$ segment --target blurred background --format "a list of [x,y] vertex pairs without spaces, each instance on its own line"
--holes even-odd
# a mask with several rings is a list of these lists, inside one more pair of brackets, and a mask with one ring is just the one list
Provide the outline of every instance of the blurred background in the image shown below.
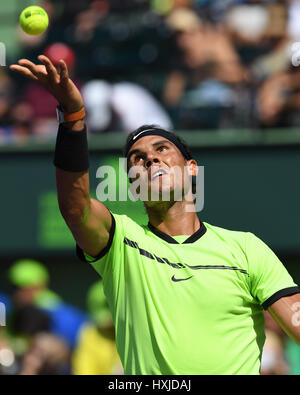
[[[190,145],[199,164],[205,166],[205,201],[203,211],[199,214],[202,220],[226,228],[253,232],[262,239],[275,251],[296,281],[300,285],[299,177],[300,159],[300,68],[295,65],[300,58],[291,46],[300,40],[300,0],[272,1],[236,0],[47,0],[40,2],[19,0],[0,3],[0,41],[6,46],[6,66],[15,63],[22,57],[37,62],[38,54],[45,53],[55,65],[62,57],[67,63],[71,77],[82,92],[86,106],[91,158],[91,190],[94,197],[100,180],[96,178],[96,169],[101,165],[114,166],[117,175],[115,183],[118,190],[118,162],[127,133],[146,123],[153,123],[176,131]],[[75,244],[58,210],[52,161],[57,127],[55,111],[56,101],[38,85],[10,71],[8,67],[0,67],[0,170],[1,178],[0,299],[7,309],[7,326],[0,328],[0,374],[123,374],[115,348],[113,327],[102,294],[101,282],[92,268],[79,262],[75,255]],[[266,313],[267,340],[263,355],[262,374],[300,374],[300,349],[288,339]],[[30,36],[21,31],[18,21],[21,10],[30,5],[40,5],[48,12],[50,23],[48,30],[39,37]],[[128,214],[141,224],[147,220],[142,205],[130,202],[106,202],[113,212]]]

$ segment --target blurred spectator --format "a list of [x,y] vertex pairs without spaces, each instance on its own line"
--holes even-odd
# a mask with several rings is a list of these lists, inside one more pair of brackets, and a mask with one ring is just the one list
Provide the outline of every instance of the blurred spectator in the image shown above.
[[70,354],[70,350],[66,343],[58,337],[48,333],[40,333],[33,337],[31,346],[25,355],[22,362],[20,373],[20,375],[63,375],[70,374],[69,366]]
[[162,107],[156,99],[144,88],[136,84],[128,82],[123,82],[112,84],[99,80],[92,80],[83,86],[82,92],[87,112],[87,119],[89,127],[92,132],[100,132],[110,130],[124,131],[128,132],[137,128],[144,122],[154,123],[164,128],[168,129],[172,128],[172,122],[166,111]]
[[286,339],[285,348],[285,357],[288,364],[288,374],[291,375],[300,375],[300,350],[299,345],[289,338]]
[[65,0],[62,2],[56,0],[52,0],[57,9],[58,18],[57,24],[68,25],[70,25],[74,20],[78,14],[84,11],[89,8],[89,6],[93,0],[84,0],[86,1],[78,0]]
[[12,80],[5,72],[3,67],[0,67],[0,144],[3,143],[10,142],[13,138],[13,136],[16,132],[13,123],[12,109],[14,100],[13,98],[15,90],[14,84]]
[[18,365],[13,348],[13,346],[9,337],[7,333],[5,328],[0,326],[0,375],[13,375],[17,374],[18,370]]
[[263,83],[259,90],[257,101],[258,114],[261,127],[277,127],[300,126],[300,120],[299,112],[300,106],[300,72],[299,68],[292,68],[286,72],[277,73],[272,76]]
[[109,0],[111,9],[111,11],[115,13],[119,13],[133,11],[138,11],[148,9],[149,5],[149,0]]
[[265,328],[266,340],[263,349],[261,365],[261,375],[284,375],[288,374],[289,367],[285,358],[285,343],[287,336],[285,333],[273,318],[268,311],[264,311],[265,323]]
[[33,305],[29,304],[18,307],[14,310],[10,318],[10,329],[14,335],[17,335],[23,337],[30,337],[35,335],[41,332],[45,332],[50,330],[51,324],[51,320],[48,314],[37,307]]
[[[74,66],[76,59],[76,74],[86,85],[85,97],[89,108],[88,119],[92,131],[132,130],[145,120],[168,128],[187,129],[247,127],[275,127],[298,126],[298,83],[291,75],[291,56],[289,50],[291,43],[300,39],[300,30],[297,23],[300,12],[300,0],[281,1],[243,0],[109,0],[68,1],[44,0],[36,3],[45,8],[49,15],[51,23],[46,33],[39,36],[30,36],[19,30],[19,39],[24,51],[23,56],[35,61],[38,54],[45,52],[54,61],[65,56],[77,85],[82,86],[75,75]],[[29,82],[22,95],[23,80],[15,93],[12,82],[2,71],[0,78],[0,143],[22,142],[28,134],[55,136],[57,128],[55,113],[56,101],[34,82]]]
[[76,345],[78,333],[82,325],[89,320],[84,313],[78,309],[62,301],[61,298],[48,288],[49,278],[49,274],[46,268],[39,262],[29,259],[22,259],[13,264],[9,271],[9,279],[11,283],[15,288],[13,297],[15,304],[15,311],[25,306],[33,305],[43,310],[50,319],[51,324],[50,329],[53,334],[56,334],[66,341],[71,348]]
[[103,17],[109,12],[110,6],[109,0],[96,0],[91,3],[89,8],[85,10],[80,12],[76,17],[74,36],[74,41],[82,43],[91,41],[93,39],[96,27],[97,27]]
[[244,64],[253,68],[258,77],[264,77],[269,75],[274,72],[285,70],[288,66],[290,62],[286,51],[287,41],[287,12],[285,4],[260,2],[260,4],[236,4],[228,9],[224,18],[224,25],[225,29],[237,50]]
[[181,8],[192,8],[193,4],[193,0],[151,0],[150,4],[152,9],[156,12],[160,14],[166,14],[176,9]]
[[74,351],[72,361],[73,371],[75,375],[104,375],[123,374],[123,370],[116,347],[115,340],[115,334],[114,327],[103,289],[102,279],[91,286],[87,295],[87,308],[93,320],[93,324],[85,326],[81,331],[78,345]]
[[196,13],[191,10],[183,8],[171,12],[167,19],[168,24],[176,33],[178,47],[182,54],[182,64],[173,70],[168,79],[164,94],[165,103],[168,107],[175,108],[178,115],[178,122],[177,127],[193,129],[206,128],[215,128],[224,125],[224,121],[229,109],[233,108],[238,101],[235,87],[246,82],[247,78],[247,72],[241,64],[238,56],[227,35],[217,29],[206,21],[200,19]]
[[260,42],[263,38],[268,25],[270,20],[270,17],[267,8],[262,4],[236,4],[229,8],[226,13],[225,18],[226,25],[236,43],[251,44],[256,44]]
[[8,295],[0,292],[0,303],[5,306],[0,306],[0,375],[15,375],[18,371],[18,366],[13,348],[10,337],[7,330],[7,318],[10,313],[11,309],[11,301]]
[[299,23],[300,13],[300,0],[290,0],[287,5],[288,9],[288,19],[287,32],[290,37],[293,41],[299,41],[300,37],[300,27]]
[[0,67],[0,126],[7,126],[7,125],[11,124],[11,120],[10,113],[9,113],[12,103],[13,100],[14,86],[13,82],[4,71],[4,69]]
[[[10,366],[10,370],[4,370],[4,374],[15,374],[19,372],[22,360],[30,345],[34,336],[43,331],[48,331],[50,328],[51,322],[48,315],[40,309],[32,305],[23,305],[25,306],[20,306],[14,309],[9,317],[6,335],[12,356],[9,361],[13,362],[12,367]],[[10,371],[13,367],[14,372],[10,372]],[[7,344],[5,350],[8,350]]]
[[[213,22],[214,23],[218,23],[224,19],[224,16],[227,10],[233,5],[238,2],[240,1],[237,0],[194,0],[193,3],[195,8],[200,15],[201,16]],[[244,2],[243,0],[240,2]]]
[[177,43],[183,54],[184,64],[192,69],[200,68],[207,65],[210,70],[206,71],[220,81],[231,83],[238,83],[245,80],[245,71],[241,65],[239,58],[227,35],[219,31],[212,25],[198,17],[193,11],[183,8],[172,12],[167,19],[168,25],[177,32]]
[[[0,304],[1,302],[4,306],[5,311],[6,315],[10,313],[12,307],[12,303],[11,298],[7,294],[0,292]],[[1,323],[1,319],[0,321]]]
[[286,375],[288,372],[288,366],[284,358],[284,349],[283,345],[280,340],[279,336],[274,332],[266,329],[266,339],[263,351],[261,365],[261,375]]

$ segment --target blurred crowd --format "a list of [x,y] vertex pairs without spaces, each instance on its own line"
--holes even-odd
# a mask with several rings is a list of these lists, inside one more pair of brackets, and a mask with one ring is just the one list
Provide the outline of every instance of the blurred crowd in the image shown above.
[[[23,57],[37,63],[37,56],[43,53],[57,66],[60,59],[65,59],[71,77],[81,91],[86,105],[89,132],[96,135],[110,131],[129,132],[143,124],[157,124],[165,128],[194,131],[239,128],[264,129],[300,126],[300,73],[296,42],[300,41],[300,0],[72,0],[45,0],[36,3],[45,8],[50,18],[50,28],[41,36],[29,36],[19,28],[17,18],[22,9],[16,9],[15,36],[10,39],[19,42],[18,51],[6,54],[7,66]],[[23,259],[13,263],[7,275],[12,291],[8,296],[0,292],[0,302],[6,306],[6,326],[0,326],[0,375],[83,374],[124,374],[116,349],[114,329],[100,279],[87,290],[85,312],[69,304],[49,288],[49,273],[42,263],[29,259]],[[7,67],[0,67],[0,145],[22,143],[30,136],[41,138],[55,138],[57,130],[55,99],[36,83],[10,71]],[[266,341],[262,357],[262,375],[300,374],[300,348],[288,338],[266,311]]]
[[12,290],[9,295],[0,293],[0,301],[5,307],[5,317],[1,309],[0,342],[0,375],[119,375],[124,373],[116,348],[114,327],[102,285],[102,280],[97,281],[86,290],[86,307],[84,311],[67,303],[56,293],[49,288],[50,279],[48,270],[42,263],[31,259],[21,259],[13,263],[7,274],[8,280]]
[[[92,284],[86,291],[86,307],[83,311],[78,308],[67,303],[56,293],[50,287],[51,280],[46,266],[42,263],[32,259],[20,259],[12,264],[6,275],[11,290],[8,295],[0,292],[0,303],[5,306],[5,318],[3,314],[3,308],[0,312],[0,375],[120,375],[124,374],[116,347],[114,326],[104,292],[101,279]],[[264,312],[265,317],[266,341],[263,349],[261,375],[300,375],[300,355],[299,346],[291,340],[287,336],[268,312]]]
[[[16,19],[16,37],[10,38],[19,42],[19,51],[13,54],[7,53],[7,65],[14,63],[20,58],[27,58],[37,63],[38,54],[45,53],[56,65],[61,57],[67,61],[71,76],[83,94],[87,109],[90,133],[104,133],[108,131],[121,131],[128,132],[145,123],[154,123],[166,128],[181,130],[198,130],[243,128],[260,129],[300,126],[300,73],[298,63],[297,43],[300,39],[300,0],[84,0],[68,0],[61,2],[54,0],[45,0],[39,3],[49,14],[50,28],[41,36],[30,36],[21,31]],[[37,84],[2,67],[0,71],[0,144],[22,141],[27,135],[55,136],[57,127],[55,117],[56,101]]]

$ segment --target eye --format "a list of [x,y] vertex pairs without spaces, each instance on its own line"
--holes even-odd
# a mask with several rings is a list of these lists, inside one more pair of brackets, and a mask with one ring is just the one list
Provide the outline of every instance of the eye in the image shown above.
[[158,149],[159,152],[163,152],[163,151],[167,150],[167,147],[163,145],[161,146],[159,146]]
[[136,163],[140,161],[141,160],[143,160],[143,155],[136,155],[134,159],[135,164]]

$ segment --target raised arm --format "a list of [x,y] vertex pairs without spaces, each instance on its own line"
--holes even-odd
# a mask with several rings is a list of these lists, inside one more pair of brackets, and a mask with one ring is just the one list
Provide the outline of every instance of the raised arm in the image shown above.
[[[61,213],[79,246],[91,256],[97,256],[106,246],[109,239],[109,234],[112,224],[112,219],[108,209],[103,204],[96,200],[90,198],[89,176],[88,169],[78,172],[66,170],[56,167],[56,181],[59,205]],[[80,110],[84,105],[82,97],[78,89],[69,77],[67,67],[64,61],[61,59],[59,70],[56,69],[49,59],[45,56],[41,54],[38,58],[42,64],[37,65],[26,59],[19,60],[18,65],[11,65],[10,69],[20,73],[43,85],[57,100],[65,112],[70,113],[74,113]],[[83,133],[84,127],[84,118],[74,122],[70,122],[62,124],[61,133],[73,131],[76,139],[76,133]]]

